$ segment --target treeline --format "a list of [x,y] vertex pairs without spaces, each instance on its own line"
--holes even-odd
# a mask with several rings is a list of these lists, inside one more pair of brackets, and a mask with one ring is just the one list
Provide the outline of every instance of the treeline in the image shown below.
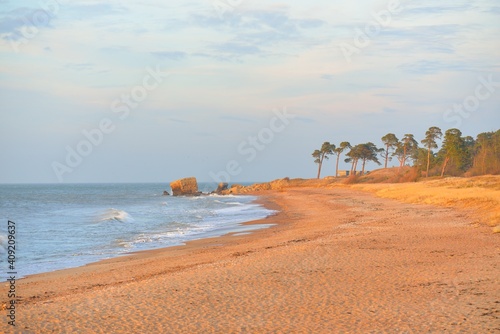
[[[312,155],[318,165],[317,178],[320,178],[323,162],[331,156],[336,156],[336,177],[339,171],[338,166],[342,153],[347,157],[343,160],[351,165],[351,175],[357,173],[358,165],[361,165],[361,173],[364,174],[366,162],[371,161],[386,168],[389,162],[395,157],[398,161],[400,166],[413,166],[424,176],[442,176],[446,175],[457,176],[469,176],[489,174],[500,174],[500,131],[479,133],[475,139],[470,136],[463,136],[461,131],[455,128],[446,130],[444,135],[439,127],[432,126],[426,131],[425,136],[419,143],[412,134],[405,134],[400,140],[394,133],[389,133],[381,138],[382,145],[379,149],[373,142],[353,145],[346,141],[340,143],[338,147],[330,142],[324,142],[320,149],[315,150]],[[437,143],[442,139],[441,148]]]

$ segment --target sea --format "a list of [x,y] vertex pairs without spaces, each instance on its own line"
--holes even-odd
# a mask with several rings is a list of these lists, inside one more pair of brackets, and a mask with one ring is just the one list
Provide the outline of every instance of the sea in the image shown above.
[[[96,261],[125,255],[133,252],[185,244],[186,241],[223,235],[230,232],[243,234],[259,228],[267,228],[270,224],[246,225],[242,223],[267,217],[274,212],[254,202],[257,197],[237,195],[204,195],[196,197],[163,196],[163,190],[171,191],[168,184],[161,183],[123,184],[6,184],[0,185],[0,272],[2,281],[7,280],[10,265],[8,247],[15,240],[14,269],[18,277],[80,266]],[[217,188],[215,183],[199,183],[200,192],[208,193]]]

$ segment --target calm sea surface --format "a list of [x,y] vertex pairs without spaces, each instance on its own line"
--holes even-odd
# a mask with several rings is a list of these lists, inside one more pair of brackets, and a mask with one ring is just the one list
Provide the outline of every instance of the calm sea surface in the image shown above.
[[[241,226],[242,222],[264,218],[273,212],[251,202],[256,198],[251,196],[218,196],[182,197],[162,196],[163,190],[171,190],[166,184],[76,184],[0,185],[0,258],[1,272],[5,277],[8,267],[6,250],[8,233],[7,226],[8,220],[14,221],[16,230],[16,269],[19,277],[32,274],[79,266],[102,259],[114,257],[135,251],[178,245],[189,240],[221,235],[231,231],[243,232],[265,226]],[[200,191],[208,192],[215,189],[217,185],[200,183]]]

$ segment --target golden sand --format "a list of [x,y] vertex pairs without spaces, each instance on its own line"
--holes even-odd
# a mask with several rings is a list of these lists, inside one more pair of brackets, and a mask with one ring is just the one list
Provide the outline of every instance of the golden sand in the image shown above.
[[[183,246],[139,253],[78,268],[31,276],[18,282],[17,288],[22,298],[17,310],[16,331],[28,333],[295,333],[365,333],[382,332],[401,333],[446,332],[486,333],[500,331],[500,244],[498,234],[492,234],[489,227],[475,225],[467,213],[449,208],[402,203],[395,200],[375,197],[371,194],[350,189],[295,188],[280,192],[267,191],[260,199],[269,207],[279,209],[281,213],[261,221],[278,225],[246,235],[228,236],[191,242]],[[6,286],[2,286],[0,301],[6,303]],[[0,332],[10,330],[2,316]]]
[[500,175],[489,175],[466,178],[460,177],[441,178],[433,180],[422,180],[421,182],[409,183],[385,184],[361,184],[351,185],[352,189],[357,189],[374,192],[377,196],[396,199],[410,203],[430,204],[461,209],[474,209],[476,213],[476,218],[479,223],[485,224],[493,227],[500,226]]

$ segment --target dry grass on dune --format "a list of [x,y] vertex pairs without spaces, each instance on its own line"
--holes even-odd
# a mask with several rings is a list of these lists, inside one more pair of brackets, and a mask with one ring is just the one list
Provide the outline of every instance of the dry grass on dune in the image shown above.
[[467,178],[456,178],[458,177],[429,180],[424,180],[420,182],[412,183],[384,184],[359,184],[351,185],[352,188],[362,190],[374,192],[377,196],[396,199],[411,203],[415,203],[430,204],[451,207],[478,209],[482,214],[480,218],[481,222],[485,223],[491,226],[496,226],[493,231],[500,232],[500,176],[489,175]]
[[[380,169],[371,171],[366,175],[360,176],[356,176],[354,181],[350,183],[394,183],[415,182],[419,177],[419,172],[417,168],[405,166],[403,167],[382,168]],[[345,183],[349,184],[349,182]]]
[[318,188],[330,188],[345,187],[373,192],[380,197],[396,199],[410,203],[424,204],[471,209],[475,210],[479,215],[479,222],[492,226],[494,232],[500,233],[500,175],[490,175],[462,178],[458,177],[422,179],[416,183],[419,174],[416,168],[404,167],[402,168],[390,168],[375,170],[366,175],[357,175],[346,178],[327,177],[322,179],[293,179],[285,178],[245,187],[230,188],[227,193],[250,193],[268,190],[286,191],[286,189],[299,187]]

